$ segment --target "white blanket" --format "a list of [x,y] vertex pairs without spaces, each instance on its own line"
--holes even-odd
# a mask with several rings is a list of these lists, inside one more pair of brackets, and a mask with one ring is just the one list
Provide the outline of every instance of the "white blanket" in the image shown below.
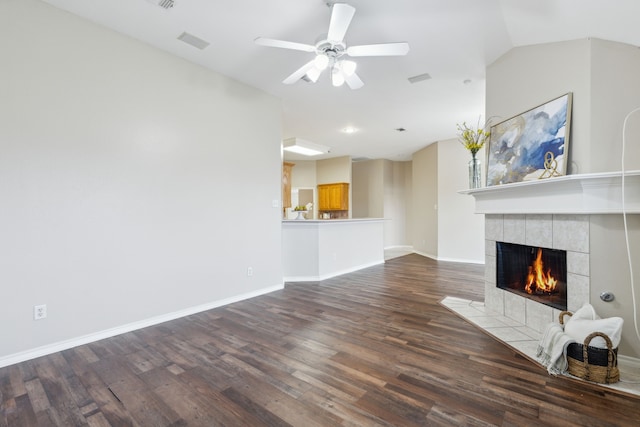
[[550,323],[547,327],[541,340],[537,348],[536,355],[541,363],[547,368],[549,374],[558,375],[566,372],[568,365],[566,357],[567,346],[571,343],[577,342],[565,333],[561,325],[554,323]]

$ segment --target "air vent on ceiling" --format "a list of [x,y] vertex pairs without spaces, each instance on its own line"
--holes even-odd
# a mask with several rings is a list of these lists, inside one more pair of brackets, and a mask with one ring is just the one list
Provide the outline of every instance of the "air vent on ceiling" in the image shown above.
[[159,6],[163,8],[164,9],[170,9],[174,7],[175,0],[147,0],[148,2]]
[[424,73],[424,74],[419,75],[408,78],[408,81],[413,84],[421,81],[428,80],[432,78],[428,73]]
[[193,35],[186,32],[183,32],[177,39],[186,43],[201,50],[202,50],[209,46],[210,43]]

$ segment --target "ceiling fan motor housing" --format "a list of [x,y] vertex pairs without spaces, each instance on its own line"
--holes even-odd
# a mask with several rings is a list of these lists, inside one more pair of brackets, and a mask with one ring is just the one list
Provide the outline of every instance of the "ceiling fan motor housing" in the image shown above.
[[332,43],[326,40],[323,40],[316,45],[316,50],[317,54],[323,54],[327,56],[332,59],[336,59],[345,54],[346,52],[346,48],[344,43]]

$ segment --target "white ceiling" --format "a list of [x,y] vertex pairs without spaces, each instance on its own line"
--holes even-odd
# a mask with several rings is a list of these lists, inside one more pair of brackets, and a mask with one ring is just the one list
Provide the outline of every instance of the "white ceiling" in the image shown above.
[[[48,3],[277,96],[283,101],[283,138],[298,137],[331,147],[331,153],[320,158],[343,156],[408,160],[414,152],[433,142],[456,137],[456,124],[465,121],[475,123],[484,111],[484,73],[487,66],[513,47],[557,41],[594,37],[640,45],[640,1],[631,0],[344,0],[357,9],[345,39],[347,45],[355,45],[407,41],[410,45],[409,55],[402,57],[356,57],[359,75],[366,85],[362,89],[352,90],[345,85],[334,89],[325,71],[316,84],[300,81],[293,85],[282,85],[282,80],[313,57],[312,53],[258,46],[252,41],[259,36],[313,45],[327,30],[331,11],[324,0],[175,0],[175,7],[166,11],[149,0],[43,0]],[[185,31],[211,43],[205,50],[199,50],[176,39]],[[412,84],[406,79],[428,72],[433,79]],[[359,130],[350,136],[340,131],[349,125]]]

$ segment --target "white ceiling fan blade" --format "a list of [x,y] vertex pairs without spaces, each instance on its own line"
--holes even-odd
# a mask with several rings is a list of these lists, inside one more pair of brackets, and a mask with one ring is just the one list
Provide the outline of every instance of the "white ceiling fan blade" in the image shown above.
[[314,67],[315,63],[315,59],[310,61],[301,67],[289,76],[284,80],[283,81],[284,84],[292,84],[296,82],[302,78],[308,71]]
[[341,3],[335,3],[332,8],[332,12],[327,38],[331,42],[337,43],[342,42],[355,12],[355,8],[347,4]]
[[263,46],[290,49],[308,52],[315,52],[315,46],[299,43],[292,42],[273,39],[259,37],[254,40],[255,44]]
[[391,43],[377,44],[354,46],[348,47],[346,51],[347,55],[356,57],[361,56],[399,56],[406,55],[409,50],[409,44],[405,42],[400,42],[396,43]]
[[364,86],[363,82],[355,72],[349,75],[345,75],[345,80],[348,86],[353,90],[358,89]]

